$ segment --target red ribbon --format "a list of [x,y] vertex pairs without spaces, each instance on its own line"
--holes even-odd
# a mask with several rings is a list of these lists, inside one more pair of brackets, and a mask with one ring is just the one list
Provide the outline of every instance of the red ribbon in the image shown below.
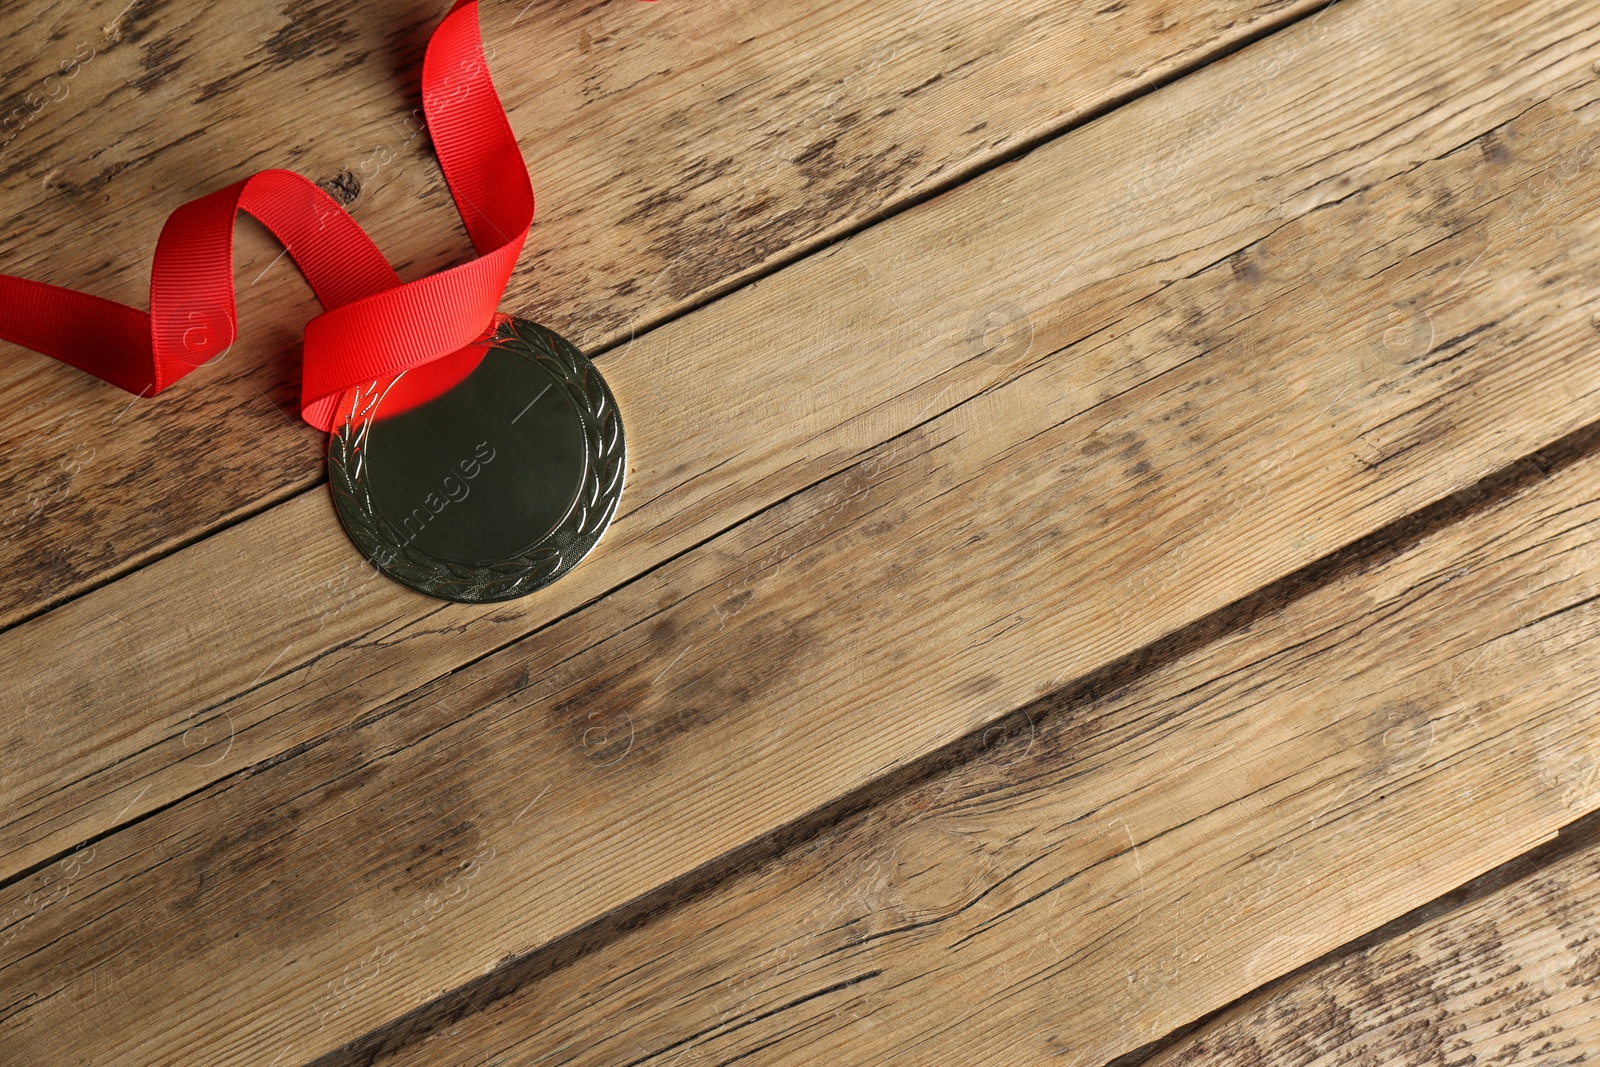
[[400,406],[433,396],[469,373],[483,355],[479,345],[497,323],[496,310],[532,224],[535,203],[527,169],[486,66],[474,0],[459,0],[430,38],[423,66],[422,90],[425,119],[449,188],[478,256],[465,264],[404,284],[365,232],[326,192],[296,173],[271,169],[178,207],[165,223],[154,255],[149,313],[82,292],[0,274],[0,336],[78,367],[130,392],[151,396],[232,345],[237,335],[232,262],[233,226],[240,209],[262,222],[285,245],[325,309],[305,329],[302,374],[302,416],[323,431],[334,427],[344,391],[430,364]]

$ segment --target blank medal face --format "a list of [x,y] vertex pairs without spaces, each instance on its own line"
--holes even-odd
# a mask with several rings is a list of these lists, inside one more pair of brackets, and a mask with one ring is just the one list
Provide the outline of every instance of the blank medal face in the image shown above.
[[[532,592],[564,574],[594,547],[615,512],[623,482],[624,440],[615,402],[598,371],[572,345],[536,324],[514,319],[504,324],[474,367],[470,353],[464,377],[450,385],[421,383],[419,371],[346,395],[345,419],[330,438],[329,466],[336,507],[353,541],[389,576],[432,597],[473,602],[505,600]],[[425,373],[461,374],[438,367]]]

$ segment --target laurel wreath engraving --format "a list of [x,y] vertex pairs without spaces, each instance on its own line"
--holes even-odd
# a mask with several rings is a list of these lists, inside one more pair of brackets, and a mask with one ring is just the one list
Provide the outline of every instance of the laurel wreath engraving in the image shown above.
[[583,483],[574,507],[557,527],[517,556],[485,564],[464,564],[431,555],[417,548],[403,530],[383,515],[373,501],[365,461],[370,418],[391,382],[381,381],[353,390],[346,417],[330,437],[328,460],[330,483],[336,508],[352,540],[387,575],[427,595],[461,602],[492,602],[528,594],[560,578],[594,547],[617,510],[624,481],[625,445],[621,419],[614,398],[596,368],[571,343],[536,323],[513,318],[503,321],[489,343],[541,366],[567,394],[582,422],[588,459]]

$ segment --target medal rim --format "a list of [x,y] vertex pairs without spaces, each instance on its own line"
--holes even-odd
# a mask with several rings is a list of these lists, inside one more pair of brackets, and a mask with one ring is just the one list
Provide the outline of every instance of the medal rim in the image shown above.
[[488,563],[464,563],[429,554],[408,543],[403,530],[386,517],[373,499],[366,469],[367,436],[381,406],[383,396],[399,377],[377,381],[347,393],[339,406],[344,415],[329,436],[327,457],[330,486],[337,513],[350,539],[382,573],[407,587],[435,598],[464,603],[489,603],[519,598],[546,587],[569,572],[596,547],[616,513],[625,483],[626,441],[618,405],[600,371],[569,340],[530,320],[507,316],[486,344],[523,358],[549,376],[565,393],[581,424],[585,443],[584,470],[575,501],[559,522],[520,553]]

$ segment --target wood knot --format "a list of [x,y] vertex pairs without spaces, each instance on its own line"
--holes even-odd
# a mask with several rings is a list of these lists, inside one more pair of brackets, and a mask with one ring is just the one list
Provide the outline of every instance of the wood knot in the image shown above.
[[316,184],[331,196],[347,207],[359,197],[362,187],[360,180],[348,169],[344,169],[333,178],[317,180]]

